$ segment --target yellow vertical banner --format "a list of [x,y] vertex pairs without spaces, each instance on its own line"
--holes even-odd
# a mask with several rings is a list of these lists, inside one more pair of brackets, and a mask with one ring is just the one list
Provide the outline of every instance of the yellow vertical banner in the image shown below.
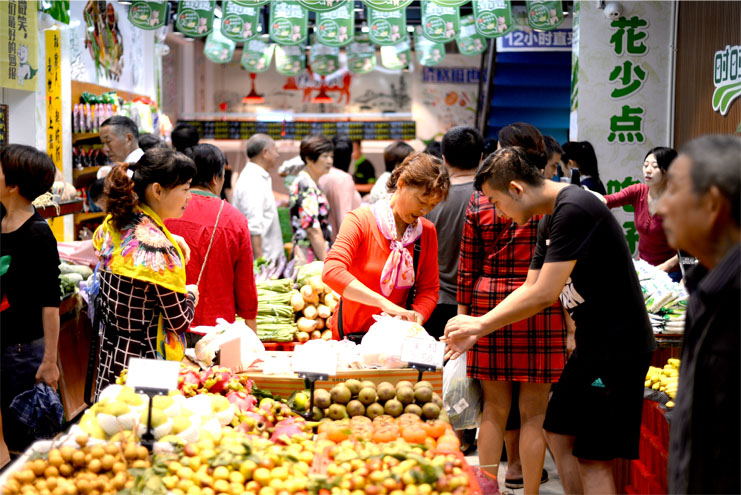
[[0,1],[0,86],[15,89],[30,91],[37,91],[38,56],[37,49],[37,14],[38,8],[37,1],[21,0]]
[[59,170],[62,170],[62,113],[61,80],[60,69],[61,65],[60,32],[56,29],[50,29],[45,32],[46,66],[46,96],[47,152]]

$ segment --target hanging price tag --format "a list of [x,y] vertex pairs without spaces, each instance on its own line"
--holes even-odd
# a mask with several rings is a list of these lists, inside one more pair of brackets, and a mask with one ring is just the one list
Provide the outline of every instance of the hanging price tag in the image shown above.
[[126,385],[135,389],[153,389],[167,391],[177,389],[180,366],[180,362],[176,361],[160,360],[136,358],[131,358],[129,362]]
[[429,339],[408,338],[402,342],[402,348],[400,358],[402,362],[406,362],[410,364],[422,365],[437,368],[442,368],[445,348],[445,343]]

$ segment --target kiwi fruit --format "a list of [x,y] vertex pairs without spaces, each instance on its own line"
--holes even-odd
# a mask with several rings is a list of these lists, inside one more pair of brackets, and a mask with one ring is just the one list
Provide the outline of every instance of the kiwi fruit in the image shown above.
[[352,399],[352,394],[349,388],[343,384],[339,384],[330,390],[330,396],[333,403],[340,404],[346,404]]
[[365,406],[358,400],[351,400],[346,407],[346,411],[350,417],[359,416],[363,416],[365,413]]
[[384,409],[387,414],[393,417],[397,417],[401,415],[403,411],[403,404],[399,401],[395,399],[389,399],[385,404]]
[[377,400],[377,394],[375,388],[363,387],[358,394],[358,400],[363,404],[367,406],[371,404]]
[[327,390],[323,389],[315,389],[314,394],[314,403],[317,407],[321,409],[325,409],[329,407],[331,403],[331,398],[330,394]]
[[375,402],[367,406],[366,411],[366,416],[372,419],[384,414],[385,412],[384,406],[376,402]]
[[396,394],[396,399],[404,405],[410,404],[410,403],[414,402],[415,398],[415,393],[411,387],[402,387],[397,389]]

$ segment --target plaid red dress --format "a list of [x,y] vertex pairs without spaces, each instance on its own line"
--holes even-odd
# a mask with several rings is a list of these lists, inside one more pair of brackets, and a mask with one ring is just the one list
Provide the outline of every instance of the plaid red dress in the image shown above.
[[[480,316],[488,312],[525,281],[536,243],[539,218],[535,218],[523,226],[519,226],[498,216],[493,206],[483,194],[477,191],[472,196],[467,210],[459,262],[457,300],[461,304],[470,306],[470,316]],[[553,383],[558,381],[566,361],[565,343],[566,333],[560,302],[534,316],[510,326],[506,326],[480,339],[468,353],[468,376],[484,380]]]

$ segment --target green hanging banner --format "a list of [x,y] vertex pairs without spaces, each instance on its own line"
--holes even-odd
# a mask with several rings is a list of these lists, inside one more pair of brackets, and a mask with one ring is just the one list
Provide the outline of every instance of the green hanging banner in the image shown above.
[[353,4],[352,2],[348,2],[333,10],[322,12],[316,14],[315,31],[315,38],[319,43],[330,46],[344,46],[348,44],[352,41],[354,30],[354,22],[355,18]]
[[260,12],[259,7],[243,5],[243,1],[224,1],[222,9],[221,35],[235,42],[245,42],[256,37],[260,34],[259,24]]
[[296,1],[286,1],[278,0],[270,3],[270,26],[269,30],[271,39],[280,45],[301,45],[307,38],[308,11],[300,4]]
[[[69,15],[70,9],[70,0],[46,0],[38,3],[39,10],[46,13],[59,22],[66,24],[70,24],[70,19]],[[2,2],[0,3],[4,4],[7,2]]]
[[456,38],[456,42],[460,53],[466,55],[478,55],[484,52],[487,47],[487,42],[485,38],[476,31],[474,16],[465,16],[461,18],[460,29],[459,35]]
[[421,15],[422,19],[423,35],[431,41],[444,43],[454,40],[459,30],[460,20],[459,8],[455,7],[443,7],[429,1],[421,2]]
[[181,0],[178,4],[178,8],[176,20],[176,27],[180,32],[189,37],[198,38],[208,35],[212,30],[213,18],[213,14],[215,6],[215,0]]
[[281,74],[285,76],[299,76],[306,66],[306,62],[305,51],[303,47],[295,46],[287,46],[275,45],[275,60],[276,70]]
[[239,3],[246,6],[255,7],[259,7],[268,3],[271,0],[239,0]]
[[362,0],[368,7],[378,11],[382,11],[389,12],[394,11],[403,10],[412,3],[412,0]]
[[249,40],[244,46],[240,63],[243,68],[249,72],[258,73],[267,71],[270,65],[275,45],[269,42],[268,38],[263,36],[259,39]]
[[483,36],[489,38],[494,38],[506,35],[515,28],[515,23],[512,17],[511,4],[509,0],[472,0],[476,31]]
[[207,36],[204,48],[204,55],[210,60],[215,63],[226,63],[231,61],[234,51],[236,47],[236,43],[230,39],[226,38],[222,33],[220,27],[222,20],[218,19],[214,19],[214,28],[211,33]]
[[153,0],[151,1],[133,1],[129,7],[128,18],[132,25],[140,29],[147,30],[155,30],[165,25],[168,20],[167,12],[168,12],[168,0]]
[[375,69],[376,63],[376,59],[375,46],[371,43],[367,34],[356,34],[353,42],[347,47],[347,62],[349,71],[356,74],[366,74],[371,72]]
[[422,30],[421,26],[417,26],[414,35],[414,41],[415,51],[418,63],[423,66],[433,66],[439,64],[445,57],[445,45],[441,43],[432,42],[422,35]]
[[381,47],[381,64],[388,69],[395,70],[400,70],[407,69],[411,60],[411,53],[408,39],[393,46],[385,46]]
[[408,39],[406,27],[406,12],[404,9],[393,11],[380,11],[372,8],[368,8],[368,23],[370,40],[377,45],[386,46],[392,46],[403,40]]
[[339,48],[316,43],[310,46],[310,64],[312,72],[319,75],[326,76],[333,74],[339,67]]
[[469,2],[471,0],[431,0],[432,2],[444,7],[459,7]]
[[562,0],[528,0],[526,3],[528,25],[533,29],[545,31],[555,29],[564,21]]
[[337,8],[346,4],[350,4],[351,8],[354,2],[346,0],[297,0],[300,4],[308,10],[315,12],[326,12],[331,11]]

